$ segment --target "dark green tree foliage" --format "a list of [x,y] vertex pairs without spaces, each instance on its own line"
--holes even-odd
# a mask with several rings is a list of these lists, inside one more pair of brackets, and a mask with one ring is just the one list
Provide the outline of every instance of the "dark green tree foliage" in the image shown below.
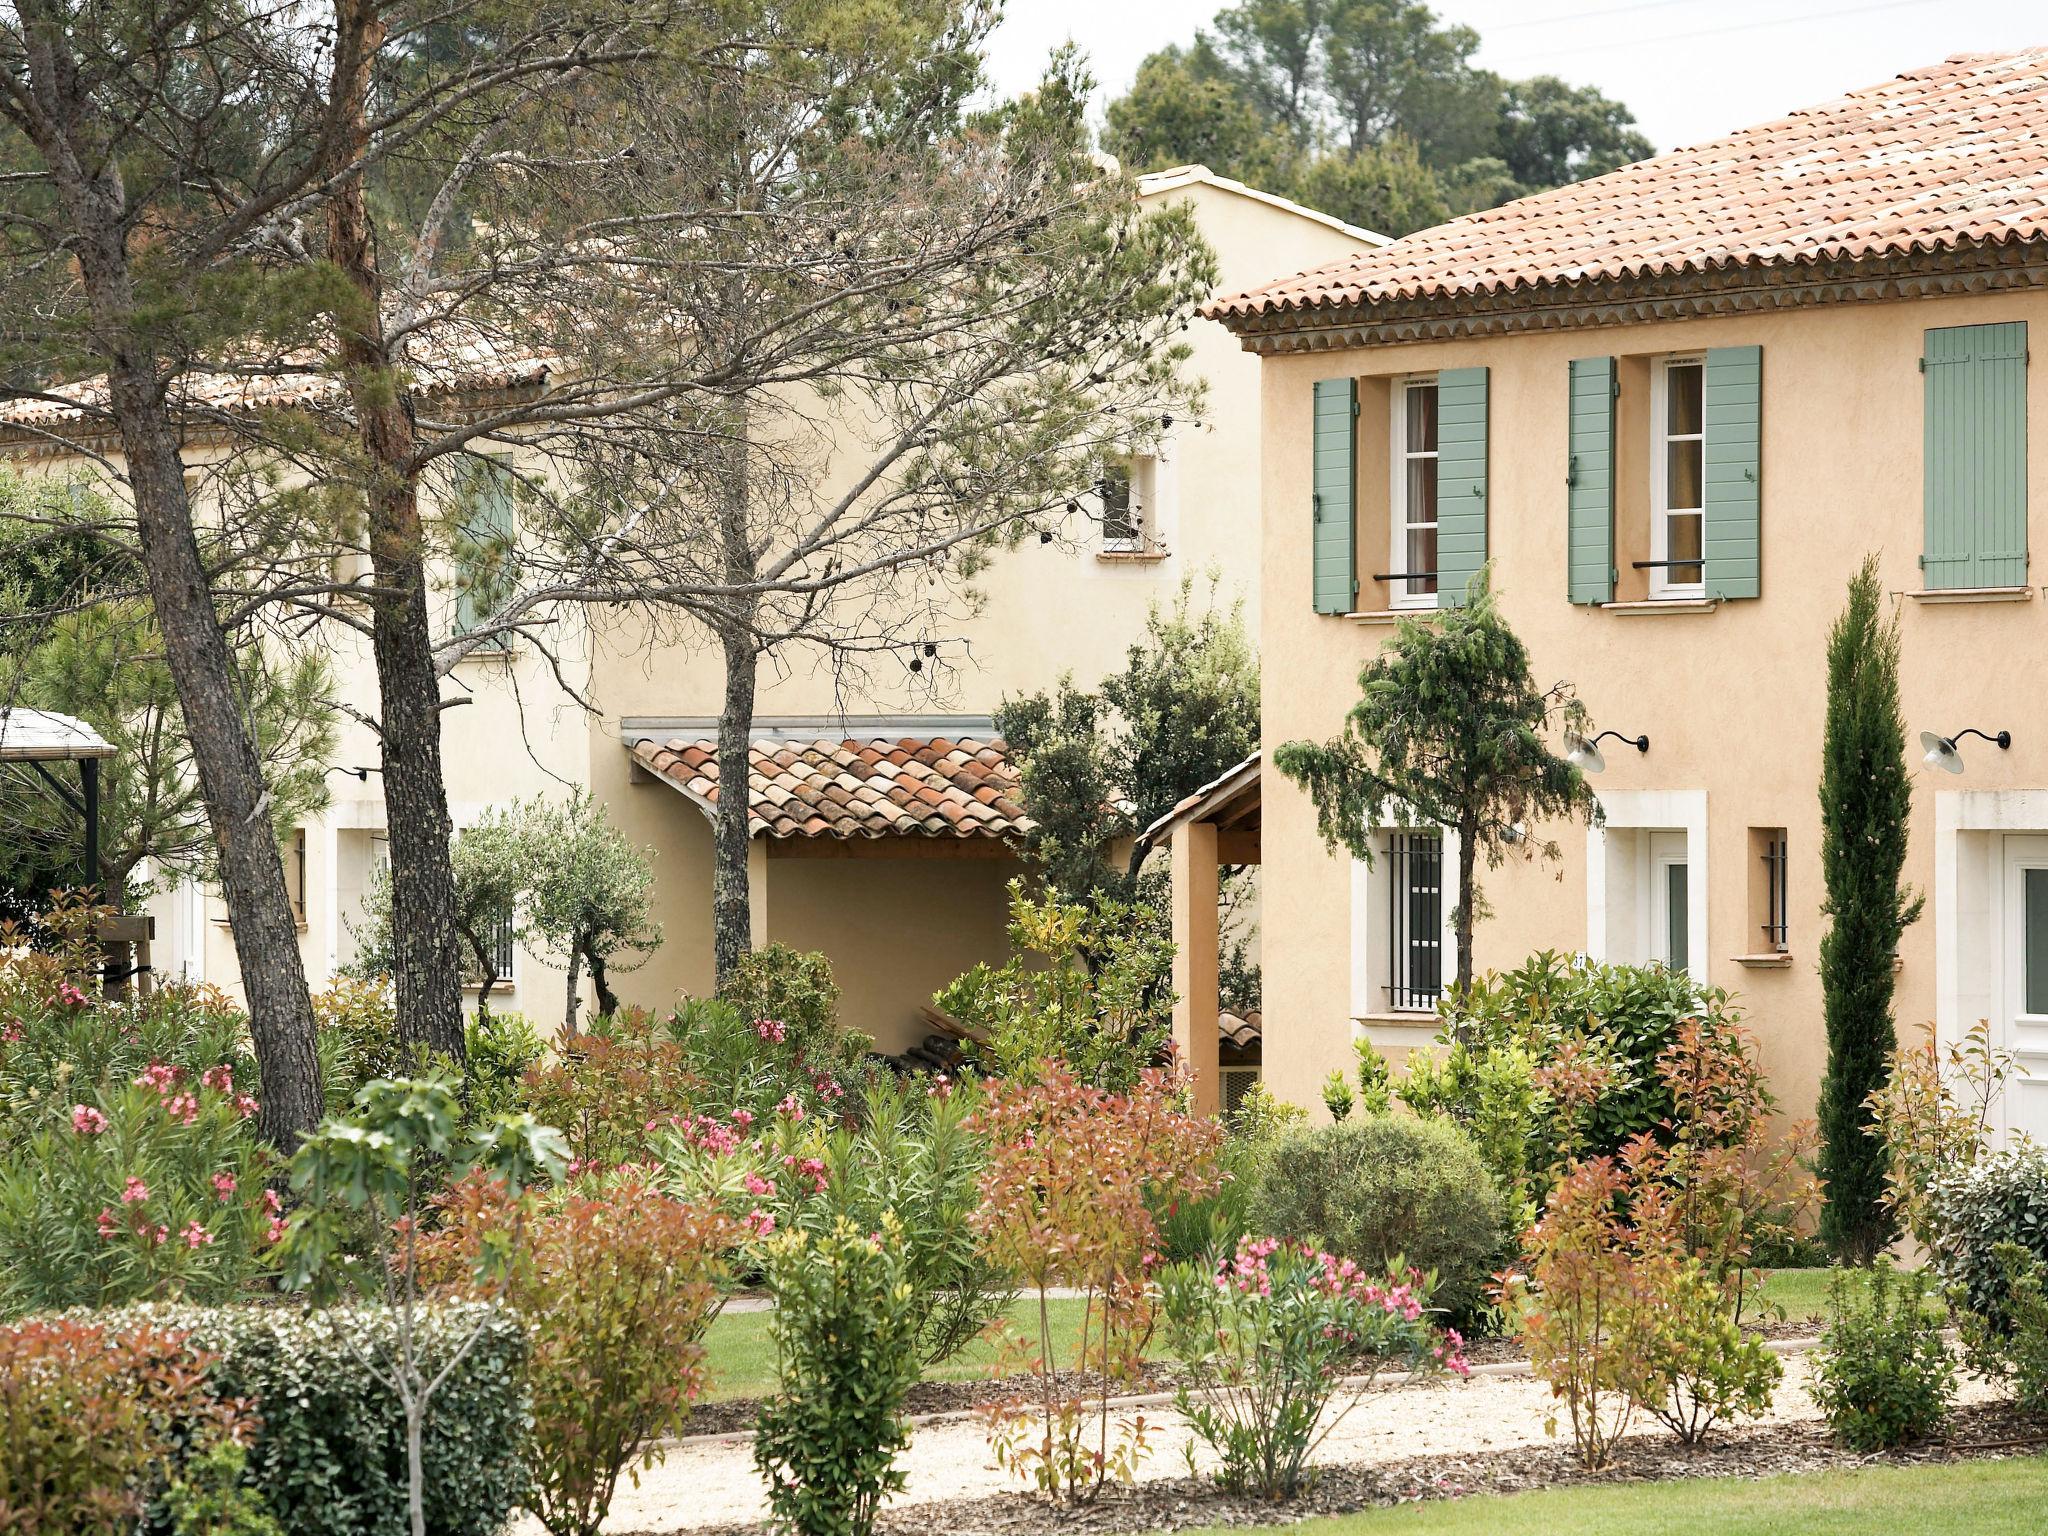
[[1288,742],[1274,752],[1274,765],[1311,794],[1325,844],[1371,861],[1371,829],[1392,824],[1438,826],[1458,834],[1457,987],[1464,993],[1472,981],[1472,933],[1480,902],[1475,876],[1479,857],[1495,869],[1509,857],[1555,859],[1558,845],[1537,839],[1535,824],[1557,818],[1598,816],[1597,803],[1578,768],[1549,748],[1542,733],[1552,724],[1579,728],[1585,713],[1566,683],[1542,692],[1533,683],[1526,649],[1499,613],[1490,591],[1490,568],[1472,581],[1466,605],[1400,624],[1394,638],[1360,673],[1361,698],[1347,716],[1343,736],[1325,743]]
[[1127,902],[1134,896],[1146,849],[1135,845],[1120,869],[1109,859],[1109,845],[1118,838],[1135,837],[1188,794],[1248,757],[1259,745],[1259,683],[1257,661],[1238,607],[1192,611],[1192,582],[1184,582],[1171,610],[1152,609],[1144,637],[1128,648],[1125,666],[1088,693],[1064,677],[1056,691],[1005,701],[995,722],[1019,768],[1023,801],[1038,827],[1031,848],[1049,886],[1066,901],[1085,901],[1099,894]]
[[1627,108],[1589,87],[1575,87],[1551,75],[1510,82],[1472,63],[1480,35],[1469,27],[1447,24],[1415,0],[1246,0],[1217,14],[1213,32],[1149,56],[1128,93],[1108,107],[1105,145],[1139,171],[1194,161],[1392,236],[1607,170],[1653,153]]
[[1888,1153],[1867,1100],[1885,1081],[1887,1058],[1896,1045],[1893,964],[1903,930],[1920,916],[1923,900],[1900,881],[1907,853],[1911,795],[1898,681],[1900,646],[1897,619],[1883,614],[1881,584],[1874,555],[1850,583],[1847,605],[1829,636],[1828,693],[1820,790],[1825,911],[1832,920],[1819,948],[1828,1062],[1819,1100],[1820,1176],[1825,1190],[1821,1237],[1845,1261],[1868,1265],[1894,1234],[1894,1225],[1883,1202]]

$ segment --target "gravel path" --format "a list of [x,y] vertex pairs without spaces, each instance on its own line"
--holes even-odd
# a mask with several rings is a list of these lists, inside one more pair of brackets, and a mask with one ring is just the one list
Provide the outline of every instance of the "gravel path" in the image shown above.
[[[1325,1465],[1392,1462],[1426,1453],[1461,1454],[1551,1443],[1545,1425],[1552,1401],[1545,1386],[1518,1367],[1486,1367],[1466,1381],[1397,1386],[1367,1395],[1326,1440],[1314,1460]],[[638,1487],[624,1486],[613,1505],[606,1531],[669,1533],[765,1519],[766,1505],[747,1435],[685,1440],[670,1449],[661,1465],[642,1471]],[[910,1483],[897,1504],[915,1504],[1013,1491],[1023,1485],[996,1467],[979,1415],[949,1415],[920,1422],[902,1462]],[[1140,1474],[1144,1478],[1170,1478],[1186,1474],[1192,1435],[1170,1406],[1122,1410],[1120,1418],[1142,1417],[1151,1431],[1151,1451]],[[1767,1423],[1811,1420],[1819,1416],[1806,1391],[1807,1369],[1804,1353],[1791,1353]],[[1993,1394],[1983,1384],[1966,1377],[1959,1402],[1982,1402]],[[1196,1468],[1212,1464],[1204,1447],[1193,1444]],[[539,1525],[528,1520],[518,1528],[520,1536],[538,1536]]]

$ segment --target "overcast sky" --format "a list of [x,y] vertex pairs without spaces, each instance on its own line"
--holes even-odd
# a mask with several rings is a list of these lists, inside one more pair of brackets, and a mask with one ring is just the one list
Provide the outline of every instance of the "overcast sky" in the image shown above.
[[[1550,72],[1577,84],[1592,84],[1629,106],[1660,151],[1695,142],[1962,52],[2048,44],[2048,7],[2029,0],[1668,0],[1432,0],[1438,14],[1476,28],[1483,40],[1476,62],[1511,77]],[[1107,94],[1122,93],[1145,54],[1169,42],[1186,41],[1221,8],[1221,0],[1008,0],[1006,18],[993,44],[992,71],[1005,94],[1031,84],[1049,50],[1070,38],[1087,52]]]

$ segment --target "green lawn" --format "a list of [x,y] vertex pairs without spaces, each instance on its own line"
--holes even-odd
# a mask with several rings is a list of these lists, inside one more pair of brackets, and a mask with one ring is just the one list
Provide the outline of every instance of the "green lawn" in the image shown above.
[[1290,1529],[1304,1536],[1490,1536],[1516,1531],[1552,1536],[1759,1536],[1869,1536],[1870,1532],[1910,1530],[1916,1536],[2039,1536],[2048,1514],[2048,1457],[1903,1468],[1882,1467],[1752,1481],[1709,1479],[1642,1485],[1613,1485],[1424,1503],[1304,1522]]
[[[765,1313],[721,1314],[707,1336],[708,1401],[765,1397],[775,1390],[775,1362]],[[1764,1300],[1784,1306],[1787,1320],[1820,1322],[1826,1319],[1826,1290],[1830,1271],[1823,1269],[1775,1271],[1765,1286]],[[974,1380],[986,1376],[995,1351],[979,1341],[927,1372],[928,1379],[949,1381]],[[1054,1298],[1048,1304],[1056,1348],[1064,1358],[1078,1329],[1082,1303],[1074,1298]],[[1010,1313],[1018,1329],[1035,1339],[1038,1321],[1035,1299],[1020,1298]]]
[[[722,1314],[713,1324],[706,1339],[708,1384],[705,1401],[766,1397],[776,1388],[774,1350],[768,1331],[768,1313]],[[979,1340],[926,1372],[926,1379],[944,1381],[978,1380],[987,1376],[996,1351]],[[1057,1360],[1066,1360],[1080,1326],[1083,1303],[1077,1298],[1051,1298],[1047,1304]],[[1039,1321],[1035,1296],[1016,1301],[1009,1314],[1018,1330],[1035,1340]]]

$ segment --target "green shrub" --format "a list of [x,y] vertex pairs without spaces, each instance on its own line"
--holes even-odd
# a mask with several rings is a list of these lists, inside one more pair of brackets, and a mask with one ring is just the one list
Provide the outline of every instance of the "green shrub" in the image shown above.
[[884,1498],[906,1485],[906,1475],[893,1463],[910,1438],[900,1405],[919,1377],[917,1311],[901,1259],[900,1232],[893,1218],[885,1215],[879,1231],[869,1236],[842,1218],[827,1235],[791,1232],[769,1243],[766,1268],[777,1303],[769,1324],[778,1355],[780,1390],[757,1414],[754,1461],[768,1481],[770,1506],[777,1523],[804,1536],[868,1536]]
[[[383,1308],[336,1308],[313,1313],[254,1307],[207,1309],[153,1303],[98,1316],[111,1332],[153,1327],[183,1334],[188,1348],[214,1356],[207,1378],[217,1398],[249,1400],[261,1424],[250,1440],[248,1477],[287,1536],[404,1536],[408,1529],[404,1422],[398,1399],[372,1368],[397,1350],[394,1316]],[[429,1370],[447,1364],[450,1354],[482,1323],[480,1334],[435,1396],[425,1427],[424,1460],[427,1521],[435,1536],[489,1536],[500,1529],[525,1492],[526,1334],[509,1310],[466,1303],[422,1309],[418,1341]]]
[[1983,1318],[1991,1328],[2003,1332],[2009,1327],[2008,1269],[1997,1253],[2002,1244],[2015,1244],[2034,1260],[2048,1263],[2048,1150],[2016,1147],[1934,1180],[1928,1189],[1928,1202],[1935,1239],[1933,1265],[1960,1307]]
[[464,1096],[466,1124],[487,1124],[499,1115],[519,1113],[525,1109],[524,1080],[527,1073],[545,1057],[545,1044],[523,1013],[497,1012],[470,1017],[465,1026]]
[[1904,1444],[1932,1433],[1946,1417],[1956,1384],[1956,1371],[1938,1325],[1925,1314],[1926,1277],[1915,1270],[1901,1278],[1885,1263],[1870,1271],[1866,1289],[1839,1273],[1829,1287],[1833,1318],[1813,1359],[1811,1393],[1837,1437],[1851,1450],[1866,1454]]
[[371,977],[338,976],[311,997],[315,1020],[321,1042],[326,1101],[330,1112],[344,1112],[362,1086],[373,1080],[404,1076],[423,1064],[417,1052],[402,1041],[390,981],[382,975]]
[[182,1449],[200,1454],[248,1428],[245,1411],[210,1391],[202,1358],[195,1358],[175,1330],[98,1318],[56,1317],[0,1326],[0,1531],[85,1536],[130,1536],[151,1501],[163,1488]]
[[242,1443],[223,1439],[187,1459],[170,1482],[162,1501],[163,1517],[172,1536],[282,1536],[281,1529],[259,1493],[247,1484],[248,1454]]
[[2018,1408],[2029,1417],[2048,1419],[2048,1266],[2014,1243],[2002,1243],[1993,1251],[2004,1275],[2003,1326],[1996,1326],[1975,1312],[1964,1312],[1961,1325],[1965,1356],[1973,1370],[1990,1380],[2011,1380]]
[[1253,1209],[1263,1175],[1274,1149],[1288,1133],[1306,1123],[1306,1110],[1278,1100],[1261,1081],[1248,1089],[1235,1112],[1225,1120],[1226,1134],[1219,1160],[1220,1184],[1213,1194],[1198,1198],[1151,1201],[1160,1236],[1159,1253],[1169,1261],[1195,1260],[1214,1252],[1233,1252],[1241,1239],[1253,1234]]
[[1381,1115],[1292,1132],[1273,1148],[1254,1206],[1254,1227],[1278,1237],[1314,1243],[1375,1272],[1385,1272],[1399,1260],[1438,1277],[1432,1302],[1462,1323],[1483,1314],[1488,1283],[1508,1241],[1507,1213],[1493,1180],[1468,1139],[1451,1123]]

